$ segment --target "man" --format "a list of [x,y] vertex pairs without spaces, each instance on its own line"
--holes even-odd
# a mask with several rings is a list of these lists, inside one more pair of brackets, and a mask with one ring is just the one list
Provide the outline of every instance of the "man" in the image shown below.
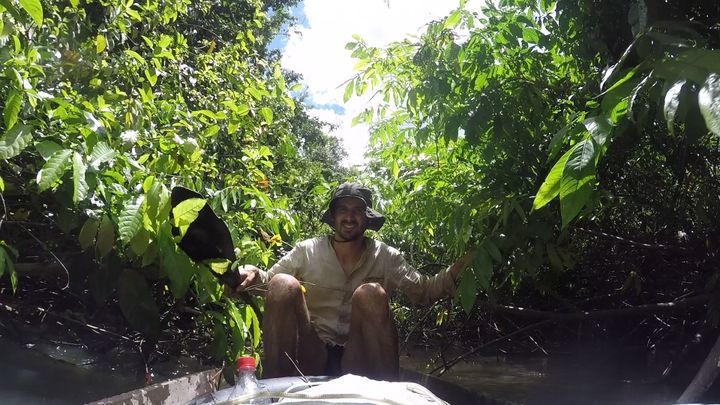
[[455,289],[455,280],[471,255],[467,254],[456,263],[432,277],[422,275],[407,264],[399,251],[383,243],[363,236],[366,229],[379,230],[386,218],[373,209],[370,190],[357,183],[344,183],[337,188],[321,220],[335,229],[333,234],[303,241],[266,272],[249,265],[242,266],[237,273],[240,283],[232,294],[260,284],[266,284],[264,321],[265,377],[296,375],[296,366],[304,375],[333,375],[352,373],[378,379],[393,380],[398,378],[399,364],[397,331],[389,306],[389,296],[393,289],[400,289],[415,303],[429,304],[442,297],[452,295]]

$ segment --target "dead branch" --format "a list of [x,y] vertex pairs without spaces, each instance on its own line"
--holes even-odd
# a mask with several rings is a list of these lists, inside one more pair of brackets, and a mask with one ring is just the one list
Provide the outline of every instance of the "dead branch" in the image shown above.
[[519,307],[484,304],[495,311],[527,318],[542,320],[480,345],[431,370],[430,375],[437,372],[442,375],[453,366],[465,358],[491,345],[536,328],[552,323],[572,321],[580,321],[612,317],[646,315],[674,311],[696,305],[704,304],[711,298],[705,294],[676,301],[636,306],[627,308],[592,311],[582,311],[574,313],[562,313],[527,309]]
[[634,316],[670,312],[689,307],[704,304],[711,298],[705,294],[693,297],[669,302],[641,305],[632,307],[593,311],[580,311],[572,313],[555,312],[535,310],[512,306],[494,305],[486,304],[491,310],[530,319],[547,319],[555,321],[568,321],[598,319],[612,317]]

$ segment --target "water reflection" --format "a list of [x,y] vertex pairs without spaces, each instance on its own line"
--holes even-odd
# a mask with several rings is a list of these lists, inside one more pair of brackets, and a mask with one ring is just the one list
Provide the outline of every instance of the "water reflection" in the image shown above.
[[[0,402],[5,405],[18,404],[46,404],[59,405],[84,403],[136,388],[138,384],[132,379],[114,375],[101,368],[90,365],[94,359],[88,356],[82,349],[60,344],[43,347],[26,347],[16,342],[0,337]],[[42,349],[46,354],[36,349]]]
[[[589,404],[618,405],[643,404],[651,405],[672,403],[680,394],[684,387],[675,386],[659,380],[658,376],[648,369],[642,361],[612,351],[600,350],[590,350],[567,354],[532,357],[522,356],[477,356],[456,365],[439,378],[491,397],[529,405]],[[435,353],[429,351],[415,350],[409,355],[401,356],[401,366],[418,372],[428,372],[428,365]]]

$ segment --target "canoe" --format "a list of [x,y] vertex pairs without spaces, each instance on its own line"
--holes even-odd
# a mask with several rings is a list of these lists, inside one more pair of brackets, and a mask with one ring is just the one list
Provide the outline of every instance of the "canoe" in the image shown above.
[[[214,403],[207,398],[216,397],[218,404],[229,398],[233,387],[228,387],[217,390],[222,385],[220,369],[211,369],[202,372],[191,374],[96,401],[88,405],[135,405],[139,404],[154,405],[161,405],[194,403]],[[427,397],[435,396],[443,401],[426,403],[434,403],[463,404],[492,405],[508,405],[513,403],[470,391],[461,387],[434,377],[418,373],[410,370],[401,369],[400,383],[376,382],[380,384],[404,384],[410,386],[419,384],[430,392]],[[297,387],[305,384],[315,386],[325,383],[329,383],[340,379],[318,376],[320,377],[289,377],[266,379],[259,380],[268,392],[281,392],[294,389],[294,393],[298,391]],[[361,384],[354,382],[354,386],[361,386],[368,394],[368,402],[360,403],[379,403],[372,400],[374,394],[378,394],[378,389],[368,389],[376,380],[365,379]],[[311,403],[335,403],[339,401],[329,400],[315,400]],[[346,396],[352,396],[349,389]]]

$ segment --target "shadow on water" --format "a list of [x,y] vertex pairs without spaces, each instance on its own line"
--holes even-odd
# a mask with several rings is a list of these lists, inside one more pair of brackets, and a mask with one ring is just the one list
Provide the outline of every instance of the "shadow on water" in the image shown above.
[[[482,393],[489,398],[531,405],[559,405],[570,404],[625,405],[636,404],[659,405],[670,404],[678,398],[684,386],[670,384],[658,378],[658,373],[649,370],[645,362],[614,350],[593,348],[574,351],[570,354],[557,354],[543,357],[477,356],[456,365],[440,377],[444,381],[461,386],[472,392]],[[427,371],[427,367],[433,352],[415,351],[410,355],[401,357],[401,367],[423,373]]]

